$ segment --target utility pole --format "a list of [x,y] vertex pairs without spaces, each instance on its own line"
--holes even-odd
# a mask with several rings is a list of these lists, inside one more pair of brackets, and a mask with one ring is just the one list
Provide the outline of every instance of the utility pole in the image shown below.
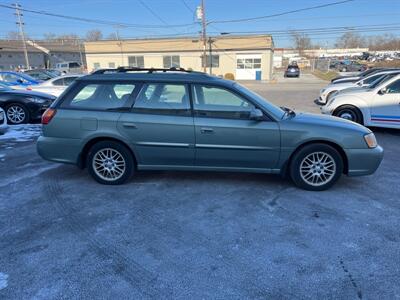
[[212,66],[213,62],[212,55],[212,43],[214,42],[211,37],[208,38],[209,50],[209,61],[210,59],[209,72],[211,76],[212,74]]
[[116,31],[116,36],[118,41],[117,44],[119,45],[120,49],[121,61],[121,65],[119,66],[124,66],[124,59],[123,50],[123,46],[122,42],[120,38],[119,30],[121,26],[120,25],[116,25],[115,27]]
[[27,69],[31,69],[30,68],[28,53],[27,47],[26,45],[24,29],[24,24],[22,20],[22,14],[20,10],[21,6],[17,3],[14,4],[16,10],[15,14],[17,18],[17,22],[16,23],[19,27],[19,31],[21,39],[22,40],[24,53],[26,66]]
[[201,33],[202,37],[201,39],[203,43],[203,58],[202,62],[203,66],[203,71],[206,72],[207,70],[207,58],[206,60],[207,52],[207,39],[206,30],[207,24],[206,20],[205,9],[204,0],[202,0],[201,3],[202,4],[198,7],[197,8],[197,19],[201,21],[202,29]]

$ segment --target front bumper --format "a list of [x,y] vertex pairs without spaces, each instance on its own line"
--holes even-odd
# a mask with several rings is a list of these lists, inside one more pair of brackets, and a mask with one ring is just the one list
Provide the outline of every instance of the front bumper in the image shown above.
[[0,115],[2,115],[3,119],[0,120],[0,134],[4,134],[7,130],[8,129],[7,120],[4,112],[2,111],[1,110]]
[[380,164],[382,160],[384,155],[384,150],[380,145],[375,148],[371,149],[344,149],[348,160],[348,176],[357,176],[368,175],[372,174],[376,171]]

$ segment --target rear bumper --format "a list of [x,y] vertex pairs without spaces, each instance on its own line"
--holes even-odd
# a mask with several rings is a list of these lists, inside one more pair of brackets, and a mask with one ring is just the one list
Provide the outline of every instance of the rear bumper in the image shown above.
[[287,77],[299,77],[300,75],[300,73],[298,72],[286,72],[285,75]]
[[348,159],[348,176],[357,176],[368,175],[372,174],[376,171],[380,164],[383,158],[384,152],[383,148],[379,146],[375,148],[371,149],[344,149]]
[[81,139],[70,139],[49,137],[39,136],[37,143],[37,152],[43,159],[51,161],[65,163],[74,164],[78,164],[79,160],[79,156],[81,151]]

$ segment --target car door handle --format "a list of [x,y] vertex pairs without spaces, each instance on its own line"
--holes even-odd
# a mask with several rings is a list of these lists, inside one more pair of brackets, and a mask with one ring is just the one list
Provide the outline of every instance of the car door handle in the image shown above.
[[200,129],[200,132],[203,134],[209,134],[214,132],[213,128],[208,128],[204,127]]
[[124,128],[125,127],[128,128],[137,129],[137,126],[133,123],[126,122],[122,124]]

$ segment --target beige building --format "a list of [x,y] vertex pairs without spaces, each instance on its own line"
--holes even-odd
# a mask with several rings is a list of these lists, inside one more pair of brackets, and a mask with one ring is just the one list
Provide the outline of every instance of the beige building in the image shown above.
[[[203,44],[201,40],[194,38],[166,38],[161,39],[109,40],[105,40],[85,43],[85,51],[87,64],[89,72],[99,68],[114,68],[120,66],[130,66],[134,67],[159,68],[181,67],[198,71],[203,71]],[[208,73],[210,65],[212,65],[212,74],[220,76],[230,73],[240,80],[270,80],[272,76],[273,46],[273,38],[268,35],[258,35],[256,36],[230,36],[212,37],[211,42],[212,55],[210,55],[208,42],[207,47],[206,64]]]

